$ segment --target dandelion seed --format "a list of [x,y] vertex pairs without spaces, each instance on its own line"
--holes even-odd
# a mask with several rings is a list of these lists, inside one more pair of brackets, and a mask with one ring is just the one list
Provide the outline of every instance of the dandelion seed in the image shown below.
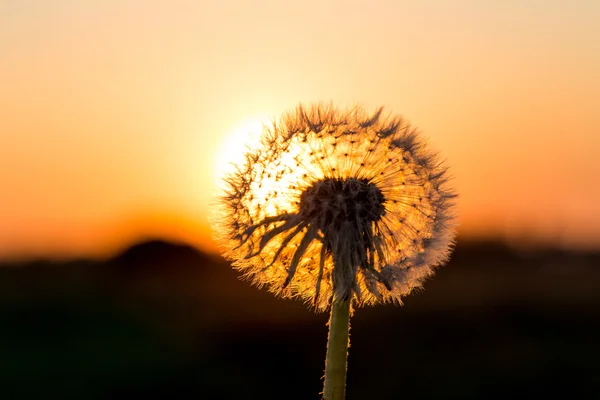
[[426,146],[415,130],[400,117],[385,116],[381,107],[371,115],[360,109],[338,110],[331,106],[315,105],[310,107],[300,106],[263,132],[262,147],[246,154],[246,162],[226,180],[228,187],[221,199],[216,221],[216,232],[225,255],[245,277],[283,297],[299,297],[310,302],[319,310],[327,310],[334,298],[353,299],[356,305],[392,302],[401,304],[401,299],[433,273],[435,267],[447,259],[454,237],[455,220],[453,212],[455,194],[449,186],[446,168]]
[[344,398],[350,303],[356,306],[390,302],[401,304],[403,297],[422,284],[449,256],[455,233],[454,201],[456,196],[448,184],[447,169],[427,147],[414,128],[399,117],[385,116],[381,107],[370,115],[360,108],[344,110],[321,104],[307,107],[301,105],[264,130],[259,148],[247,152],[245,161],[235,172],[225,178],[226,187],[215,216],[216,235],[224,254],[246,278],[282,297],[298,297],[312,304],[318,310],[332,309],[326,366],[324,399],[340,399]]

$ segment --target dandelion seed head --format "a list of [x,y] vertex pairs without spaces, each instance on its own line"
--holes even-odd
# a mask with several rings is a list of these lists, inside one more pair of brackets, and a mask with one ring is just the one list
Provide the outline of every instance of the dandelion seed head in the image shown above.
[[311,302],[319,310],[327,309],[333,298],[354,299],[356,304],[397,303],[432,274],[435,268],[447,260],[455,235],[454,192],[450,186],[447,169],[431,151],[415,129],[399,116],[384,115],[383,107],[370,114],[359,108],[339,110],[331,105],[318,104],[309,107],[299,106],[265,129],[259,147],[248,151],[235,172],[225,177],[225,188],[220,197],[214,218],[216,237],[226,258],[252,282],[284,297],[298,297]]

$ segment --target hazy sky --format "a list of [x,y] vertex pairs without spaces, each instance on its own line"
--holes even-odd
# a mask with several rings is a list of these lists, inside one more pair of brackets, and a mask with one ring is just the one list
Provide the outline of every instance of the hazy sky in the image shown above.
[[600,247],[600,2],[594,1],[280,1],[62,1],[0,0],[0,257],[23,254],[64,256],[105,254],[139,235],[165,235],[211,248],[206,219],[216,179],[228,150],[237,151],[240,129],[253,127],[262,118],[274,117],[302,102],[331,101],[343,105],[385,106],[416,124],[448,161],[460,196],[461,233],[473,235],[507,234],[516,240],[531,236],[565,245]]

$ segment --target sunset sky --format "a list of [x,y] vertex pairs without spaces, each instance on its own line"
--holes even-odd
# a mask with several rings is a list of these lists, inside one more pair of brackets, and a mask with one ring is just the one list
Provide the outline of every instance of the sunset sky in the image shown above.
[[344,105],[360,104],[369,109],[383,105],[414,123],[449,162],[458,193],[462,236],[507,236],[516,242],[533,239],[569,247],[600,247],[600,1],[350,1],[171,1],[0,0],[0,257],[45,256],[59,257],[107,255],[142,236],[158,236],[185,241],[213,251],[207,219],[212,197],[227,158],[236,158],[246,131],[255,132],[261,124],[302,102],[324,101]]

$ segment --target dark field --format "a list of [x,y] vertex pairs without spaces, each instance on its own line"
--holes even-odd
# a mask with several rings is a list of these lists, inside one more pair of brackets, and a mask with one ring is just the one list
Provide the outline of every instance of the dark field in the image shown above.
[[[79,261],[64,263],[36,262],[0,266],[0,399],[97,399],[120,398],[167,399],[318,399],[324,365],[328,314],[316,314],[299,302],[278,299],[237,279],[237,274],[222,259],[212,258],[185,246],[155,241],[135,246],[107,262]],[[561,397],[569,399],[600,398],[600,255],[544,250],[518,253],[499,243],[459,243],[450,263],[425,285],[425,289],[408,297],[403,307],[383,306],[358,309],[352,320],[347,399],[491,398],[498,399]]]

